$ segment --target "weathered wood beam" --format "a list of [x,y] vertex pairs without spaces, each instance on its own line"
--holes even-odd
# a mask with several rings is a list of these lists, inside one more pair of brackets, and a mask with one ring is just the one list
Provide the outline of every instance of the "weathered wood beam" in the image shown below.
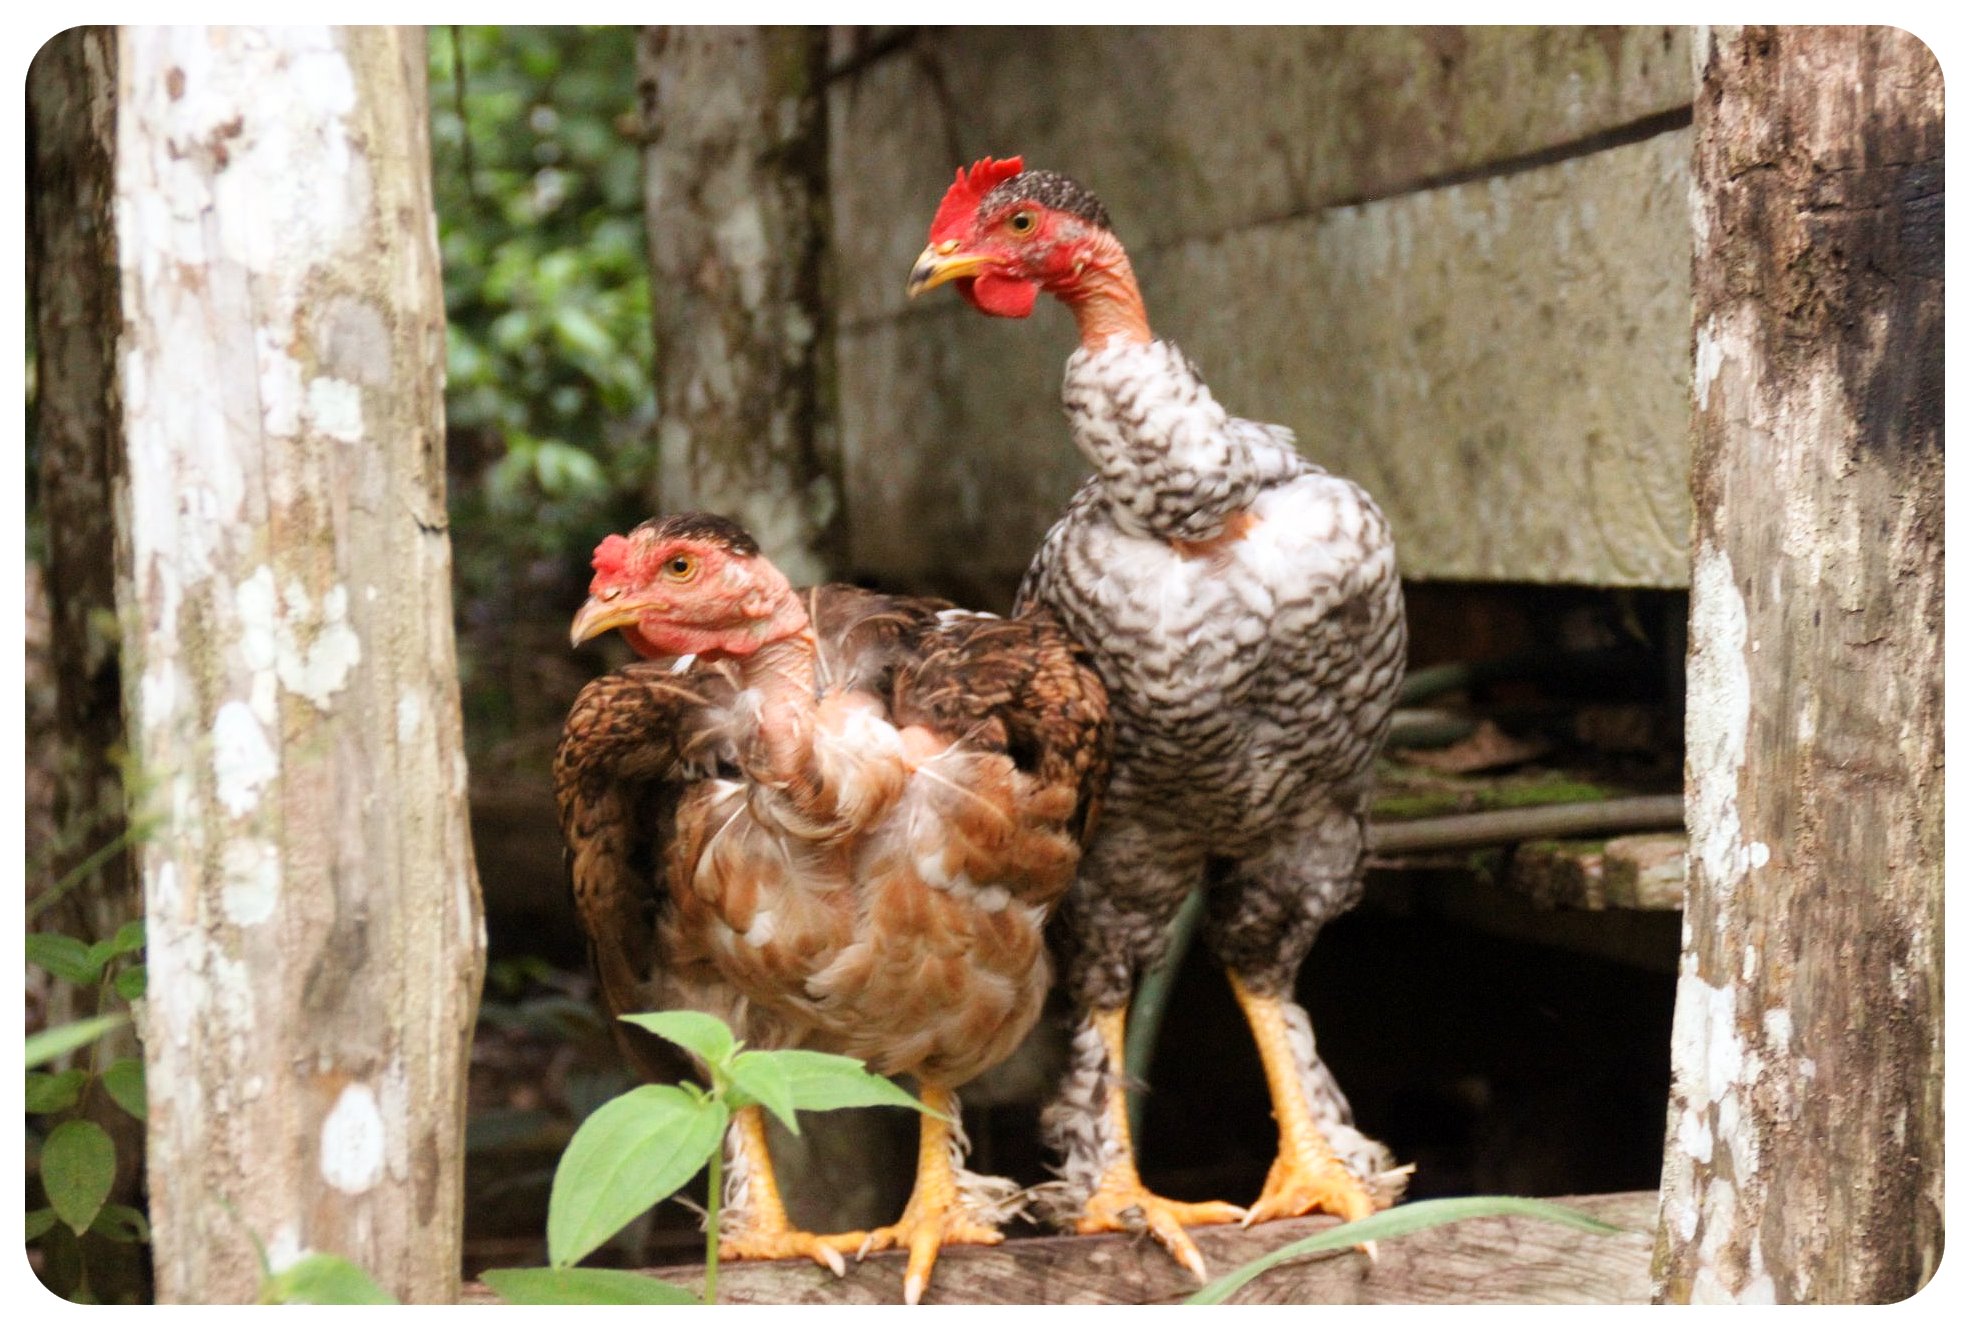
[[1580,910],[1634,909],[1671,911],[1681,909],[1686,871],[1687,839],[1681,834],[1617,836],[1604,841],[1531,841],[1517,845],[1505,875],[1505,885],[1541,908]]
[[1403,821],[1372,821],[1368,833],[1369,853],[1381,856],[1510,843],[1523,840],[1604,835],[1674,828],[1682,823],[1682,797],[1677,795],[1637,795],[1596,801],[1515,808]]
[[1693,550],[1687,727],[1690,876],[1673,1047],[1673,1082],[1656,1274],[1656,1295],[1664,1301],[1884,1302],[1909,1297],[1934,1272],[1943,1241],[1943,78],[1922,42],[1893,27],[1708,29],[1696,44],[1701,86],[1695,110]]
[[[1636,1192],[1561,1198],[1557,1201],[1634,1231],[1612,1236],[1589,1236],[1548,1223],[1512,1218],[1471,1220],[1381,1243],[1374,1263],[1358,1252],[1331,1253],[1284,1265],[1259,1277],[1231,1299],[1235,1303],[1639,1303],[1647,1298],[1648,1227],[1656,1209],[1655,1192]],[[1020,1238],[996,1247],[952,1247],[941,1254],[926,1304],[1134,1304],[1182,1302],[1198,1285],[1153,1242],[1123,1235]],[[852,1264],[840,1280],[809,1260],[720,1264],[720,1301],[747,1304],[879,1304],[900,1302],[905,1254],[884,1251]],[[1214,1276],[1339,1222],[1325,1216],[1265,1224],[1248,1230],[1231,1225],[1190,1229]],[[647,1271],[686,1288],[701,1288],[704,1268],[693,1265]],[[483,1284],[467,1284],[461,1298],[469,1304],[497,1301]]]

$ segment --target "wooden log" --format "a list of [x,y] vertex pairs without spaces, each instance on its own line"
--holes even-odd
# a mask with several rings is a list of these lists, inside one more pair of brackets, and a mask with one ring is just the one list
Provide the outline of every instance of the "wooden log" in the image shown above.
[[1505,885],[1541,908],[1583,910],[1678,910],[1682,905],[1687,840],[1680,834],[1618,836],[1604,841],[1537,841],[1522,843],[1515,849],[1505,877]]
[[1673,911],[1683,908],[1687,870],[1688,838],[1683,834],[1622,836],[1609,839],[1603,847],[1603,876],[1601,891],[1605,908]]
[[814,27],[651,27],[641,33],[638,62],[645,135],[645,191],[659,412],[660,467],[649,494],[658,511],[701,509],[722,513],[745,525],[795,583],[823,582],[836,572],[841,510],[830,367],[833,355],[829,305],[823,298],[826,236],[827,120],[822,99],[827,33]]
[[1699,41],[1694,180],[1694,532],[1687,725],[1690,880],[1673,1047],[1673,1084],[1655,1279],[1662,1301],[1887,1302],[1911,1296],[1937,1268],[1943,1231],[1943,78],[1933,54],[1897,28],[1708,29]]
[[[1233,1303],[1639,1303],[1647,1298],[1648,1227],[1656,1206],[1655,1192],[1636,1192],[1554,1199],[1633,1231],[1594,1237],[1548,1223],[1512,1218],[1470,1220],[1381,1243],[1376,1262],[1355,1251],[1322,1254],[1268,1271],[1232,1297]],[[1014,1239],[998,1247],[956,1246],[941,1253],[926,1304],[1138,1304],[1182,1302],[1199,1285],[1147,1237],[1100,1235]],[[905,1254],[884,1251],[852,1264],[840,1280],[810,1261],[720,1263],[720,1301],[744,1304],[879,1304],[900,1302]],[[1288,1243],[1331,1228],[1339,1221],[1323,1216],[1254,1226],[1212,1226],[1189,1230],[1215,1276]],[[694,1290],[702,1286],[703,1268],[694,1264],[645,1272]],[[468,1284],[460,1299],[468,1304],[497,1301],[483,1284]]]
[[125,428],[115,502],[124,695],[134,761],[161,780],[168,816],[140,852],[149,940],[144,1042],[149,1098],[150,1211],[159,1302],[253,1302],[264,1257],[278,1271],[307,1251],[344,1255],[401,1301],[452,1301],[459,1285],[466,1068],[483,963],[483,929],[466,821],[466,774],[452,627],[442,414],[444,322],[431,194],[422,28],[120,28],[115,206],[125,320],[118,364]]
[[1371,821],[1367,839],[1370,853],[1383,856],[1486,845],[1497,845],[1538,838],[1577,837],[1675,827],[1682,822],[1682,797],[1677,795],[1636,795],[1591,802],[1544,805],[1403,821]]

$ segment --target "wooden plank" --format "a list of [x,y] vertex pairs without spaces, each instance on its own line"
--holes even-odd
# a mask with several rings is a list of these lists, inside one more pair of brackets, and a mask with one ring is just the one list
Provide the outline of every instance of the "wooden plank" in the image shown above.
[[1544,909],[1602,910],[1611,909],[1674,910],[1681,909],[1687,842],[1682,834],[1652,834],[1616,837],[1603,841],[1538,841],[1521,844],[1515,850],[1506,875],[1506,885]]
[[1943,76],[1931,51],[1897,28],[1710,30],[1696,128],[1694,534],[1687,720],[1691,873],[1672,1055],[1671,1139],[1665,1163],[1658,1293],[1667,1301],[1887,1302],[1912,1296],[1935,1270],[1943,1243],[1943,197]]
[[[1686,130],[1554,165],[1233,233],[1146,254],[1138,264],[1154,327],[1195,357],[1228,410],[1294,427],[1307,456],[1366,485],[1392,519],[1405,576],[1674,587],[1687,581],[1688,252]],[[917,584],[955,566],[982,580],[1014,581],[1085,468],[1068,441],[1057,403],[1070,326],[1048,301],[1031,322],[994,321],[933,295],[917,313],[843,328],[839,356],[851,565],[860,574]]]
[[[904,308],[903,278],[922,244],[931,213],[955,166],[984,154],[1024,154],[1031,165],[1066,172],[1097,190],[1138,257],[1159,248],[1419,188],[1499,162],[1518,160],[1689,106],[1688,29],[1677,27],[1473,27],[1191,27],[927,28],[905,48],[858,68],[831,89],[834,231],[844,318],[853,322]],[[837,64],[852,55],[852,35],[836,35]]]
[[[1558,1201],[1634,1231],[1602,1237],[1524,1219],[1472,1220],[1381,1243],[1375,1263],[1355,1251],[1327,1254],[1279,1267],[1246,1286],[1232,1301],[1239,1303],[1520,1303],[1635,1303],[1647,1299],[1648,1227],[1657,1206],[1653,1191],[1563,1198]],[[1198,1286],[1153,1241],[1122,1235],[1021,1238],[997,1247],[956,1247],[943,1252],[924,1302],[932,1304],[1131,1304],[1181,1302]],[[886,1251],[852,1264],[840,1280],[808,1260],[721,1264],[720,1301],[744,1304],[872,1304],[900,1302],[904,1254]],[[1247,1230],[1228,1225],[1190,1230],[1214,1275],[1279,1247],[1336,1225],[1331,1216],[1271,1223]],[[675,1266],[646,1272],[689,1288],[702,1285],[702,1266]],[[460,1299],[470,1304],[496,1301],[483,1284],[469,1284]]]

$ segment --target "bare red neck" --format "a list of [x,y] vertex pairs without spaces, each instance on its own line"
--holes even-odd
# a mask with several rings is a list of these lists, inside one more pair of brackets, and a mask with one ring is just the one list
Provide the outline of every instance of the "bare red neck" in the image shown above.
[[1097,352],[1118,336],[1130,344],[1146,344],[1152,340],[1143,300],[1129,260],[1119,241],[1105,231],[1094,243],[1071,279],[1051,289],[1076,318],[1082,347]]

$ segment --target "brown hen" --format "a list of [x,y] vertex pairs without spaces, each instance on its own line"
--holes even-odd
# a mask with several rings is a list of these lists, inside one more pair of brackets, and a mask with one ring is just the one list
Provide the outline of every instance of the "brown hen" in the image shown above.
[[[647,523],[598,547],[590,598],[573,621],[575,643],[616,628],[645,659],[591,682],[566,721],[553,775],[578,910],[611,1013],[688,1008],[720,1016],[754,1048],[811,1048],[858,1057],[880,1073],[917,1077],[925,1115],[916,1185],[901,1221],[870,1233],[814,1234],[792,1228],[775,1184],[758,1107],[737,1114],[730,1141],[734,1204],[721,1237],[721,1252],[737,1258],[806,1255],[840,1271],[842,1253],[907,1246],[906,1299],[917,1302],[943,1244],[1000,1241],[993,1202],[1009,1190],[964,1172],[954,1088],[1006,1057],[1037,1018],[1050,976],[1041,932],[1072,880],[1106,774],[1110,731],[1100,679],[1046,615],[1004,619],[838,585],[795,591],[743,530],[725,519],[690,513]],[[664,1070],[648,1048],[631,1047],[646,1075]]]

